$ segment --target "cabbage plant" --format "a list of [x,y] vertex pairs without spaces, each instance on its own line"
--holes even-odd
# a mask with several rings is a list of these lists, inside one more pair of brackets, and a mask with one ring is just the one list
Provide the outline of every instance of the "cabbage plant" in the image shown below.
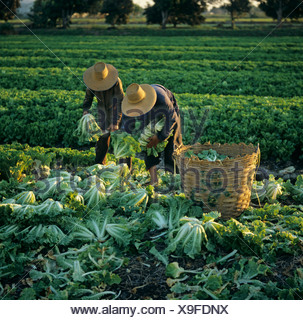
[[86,114],[80,119],[79,124],[77,128],[74,132],[74,136],[78,136],[79,140],[79,143],[82,144],[89,142],[94,142],[98,141],[99,137],[108,132],[106,131],[102,131],[92,114]]
[[139,142],[143,151],[144,149],[147,153],[147,155],[152,155],[156,157],[164,150],[168,142],[168,139],[171,135],[165,140],[158,143],[156,147],[148,148],[147,147],[150,138],[154,136],[157,132],[160,132],[163,128],[165,124],[165,117],[162,118],[162,119],[157,122],[151,121],[145,128],[139,139]]
[[15,199],[17,204],[25,205],[26,204],[34,204],[36,200],[35,195],[32,191],[25,191],[21,193],[16,195],[14,198]]

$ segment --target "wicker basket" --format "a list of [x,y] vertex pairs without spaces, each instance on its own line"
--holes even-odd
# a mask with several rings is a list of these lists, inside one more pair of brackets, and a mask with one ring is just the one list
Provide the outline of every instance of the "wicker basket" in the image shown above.
[[[203,207],[204,212],[208,212],[216,210],[221,212],[222,218],[226,219],[238,217],[249,205],[250,201],[252,183],[255,175],[257,165],[260,159],[260,153],[259,146],[247,145],[243,143],[237,144],[213,144],[207,143],[202,145],[198,143],[192,146],[182,146],[175,150],[174,155],[177,165],[180,171],[182,186],[187,197],[199,202]],[[209,149],[215,150],[220,154],[229,156],[222,161],[218,160],[214,161],[201,160],[197,157],[188,158],[184,156],[186,151],[192,150],[196,153]]]

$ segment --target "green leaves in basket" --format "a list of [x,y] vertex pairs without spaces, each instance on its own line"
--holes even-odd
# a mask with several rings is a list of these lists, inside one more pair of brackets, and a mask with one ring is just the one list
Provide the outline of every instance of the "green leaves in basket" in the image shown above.
[[189,150],[185,153],[185,157],[191,158],[192,157],[197,157],[201,160],[214,161],[220,160],[221,161],[223,160],[228,156],[220,154],[216,151],[212,149],[208,149],[210,150],[205,150],[201,152],[197,153],[196,154],[193,150]]

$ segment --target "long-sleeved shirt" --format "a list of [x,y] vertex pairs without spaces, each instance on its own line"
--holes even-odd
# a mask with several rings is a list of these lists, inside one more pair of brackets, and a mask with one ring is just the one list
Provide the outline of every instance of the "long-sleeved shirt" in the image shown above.
[[86,90],[85,98],[83,104],[83,111],[87,111],[91,108],[94,97],[96,97],[97,101],[98,115],[98,122],[102,129],[106,129],[110,124],[119,125],[122,117],[121,105],[124,95],[122,82],[119,77],[117,83],[111,88],[105,91],[96,91],[89,89]]
[[127,132],[132,133],[133,123],[136,120],[141,123],[141,130],[151,122],[149,121],[159,121],[164,115],[166,120],[165,124],[163,128],[157,135],[160,141],[165,140],[172,132],[174,135],[174,144],[178,146],[182,144],[181,124],[180,113],[178,105],[176,100],[172,92],[161,85],[157,84],[150,85],[155,89],[157,95],[157,99],[155,104],[151,110],[145,114],[134,118],[126,117],[124,125]]
[[176,100],[172,92],[163,86],[158,84],[152,84],[152,86],[155,90],[157,95],[157,99],[155,104],[151,111],[146,114],[146,117],[151,119],[157,119],[165,116],[166,120],[165,124],[163,128],[157,135],[160,141],[167,139],[170,134],[175,130],[175,138],[174,140],[176,144],[180,145],[182,142],[180,113],[178,105]]

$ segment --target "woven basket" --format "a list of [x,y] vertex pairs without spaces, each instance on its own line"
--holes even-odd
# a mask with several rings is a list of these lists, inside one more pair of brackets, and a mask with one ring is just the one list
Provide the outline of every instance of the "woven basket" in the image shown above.
[[[250,201],[252,184],[255,176],[256,168],[260,158],[260,153],[259,146],[247,145],[243,143],[237,144],[213,144],[207,143],[202,145],[198,143],[192,146],[181,146],[175,150],[174,155],[177,165],[180,171],[182,186],[187,197],[192,199],[201,203],[204,212],[216,211],[220,211],[223,219],[236,218],[249,206]],[[185,158],[185,151],[192,150],[196,153],[210,149],[216,150],[220,154],[229,156],[222,161],[218,160],[214,161],[201,160],[197,157]]]

